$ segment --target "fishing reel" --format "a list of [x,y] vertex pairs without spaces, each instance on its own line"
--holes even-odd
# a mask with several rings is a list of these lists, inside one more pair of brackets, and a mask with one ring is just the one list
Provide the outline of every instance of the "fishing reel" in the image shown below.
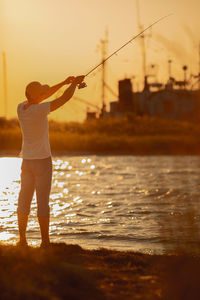
[[82,89],[88,86],[87,85],[85,82],[83,82],[78,85],[78,89]]

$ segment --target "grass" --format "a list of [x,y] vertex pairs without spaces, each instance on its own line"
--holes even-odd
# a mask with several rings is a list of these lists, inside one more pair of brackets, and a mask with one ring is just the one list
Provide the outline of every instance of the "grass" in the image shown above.
[[[54,154],[70,152],[82,153],[111,154],[127,154],[144,155],[181,154],[200,154],[200,125],[195,123],[146,117],[131,117],[127,118],[85,121],[84,123],[77,123],[73,122],[67,123],[58,123],[54,121],[49,121],[50,140],[52,151]],[[1,126],[0,133],[0,151],[3,152],[7,151],[20,152],[22,136],[17,121],[10,121],[0,122]]]
[[5,300],[10,299],[35,299],[63,299],[76,300],[81,299],[112,300],[116,299],[123,300],[137,299],[146,300],[170,299],[171,300],[195,300],[199,299],[200,291],[200,261],[198,257],[194,257],[187,255],[173,255],[169,256],[165,255],[150,255],[132,252],[126,252],[103,249],[91,250],[82,249],[79,245],[68,245],[61,243],[59,244],[53,244],[51,248],[43,250],[38,248],[34,248],[22,249],[15,246],[0,246],[0,298]]

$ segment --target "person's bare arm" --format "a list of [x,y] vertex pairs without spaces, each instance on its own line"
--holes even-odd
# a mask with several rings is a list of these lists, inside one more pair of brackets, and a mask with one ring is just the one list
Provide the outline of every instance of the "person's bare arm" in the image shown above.
[[69,88],[66,89],[62,96],[50,102],[50,110],[51,112],[57,109],[63,105],[70,100],[73,95],[78,84],[79,84],[84,80],[84,76],[79,76],[75,78]]
[[60,83],[51,87],[48,88],[46,92],[43,92],[45,93],[41,95],[41,99],[42,101],[48,98],[54,94],[56,92],[62,87],[67,84],[73,83],[71,82],[73,81],[75,77],[71,76],[67,78],[67,79]]

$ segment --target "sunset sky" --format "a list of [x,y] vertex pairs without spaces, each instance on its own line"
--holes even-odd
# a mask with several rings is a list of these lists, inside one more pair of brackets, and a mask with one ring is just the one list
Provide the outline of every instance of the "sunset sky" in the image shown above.
[[[136,6],[136,0],[16,0],[0,0],[0,49],[1,53],[0,60],[1,65],[0,80],[0,116],[4,115],[3,73],[2,62],[2,52],[5,51],[7,60],[8,102],[8,117],[16,117],[16,107],[19,102],[25,100],[24,89],[29,82],[35,80],[52,85],[61,81],[70,75],[79,75],[87,72],[100,61],[101,55],[98,45],[100,45],[100,39],[104,37],[106,26],[109,33],[108,55],[117,49],[128,40],[138,33]],[[182,66],[186,64],[189,68],[188,74],[198,74],[198,47],[200,39],[200,0],[140,0],[141,23],[146,27],[161,17],[173,12],[172,16],[153,27],[152,36],[146,37],[147,57],[147,69],[150,73],[150,65],[155,64],[155,71],[159,81],[166,81],[168,74],[168,60],[172,58],[172,75],[181,80],[183,76]],[[135,77],[132,84],[135,90],[142,88],[142,61],[141,50],[138,39],[109,60],[107,68],[107,83],[117,94],[117,81],[126,77]],[[76,96],[101,106],[101,68],[85,80],[89,86],[85,89],[77,91]],[[60,121],[66,121],[71,120],[82,121],[85,116],[86,106],[77,101],[72,99],[65,107],[53,113],[50,117]],[[113,95],[107,92],[106,98],[107,102],[117,100]]]

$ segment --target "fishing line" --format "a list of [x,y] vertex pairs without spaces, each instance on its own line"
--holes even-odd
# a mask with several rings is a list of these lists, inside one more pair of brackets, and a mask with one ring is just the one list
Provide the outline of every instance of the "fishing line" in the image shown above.
[[[171,13],[171,14],[166,15],[160,18],[156,21],[147,27],[143,30],[128,41],[124,44],[118,49],[111,54],[101,62],[89,71],[85,76],[86,77],[93,72],[99,67],[112,57],[112,56],[117,55],[117,53],[125,47],[130,43],[140,36],[146,31],[152,27],[166,18],[174,14]],[[79,89],[84,88],[87,86],[85,82],[81,82],[83,83],[79,84]]]

